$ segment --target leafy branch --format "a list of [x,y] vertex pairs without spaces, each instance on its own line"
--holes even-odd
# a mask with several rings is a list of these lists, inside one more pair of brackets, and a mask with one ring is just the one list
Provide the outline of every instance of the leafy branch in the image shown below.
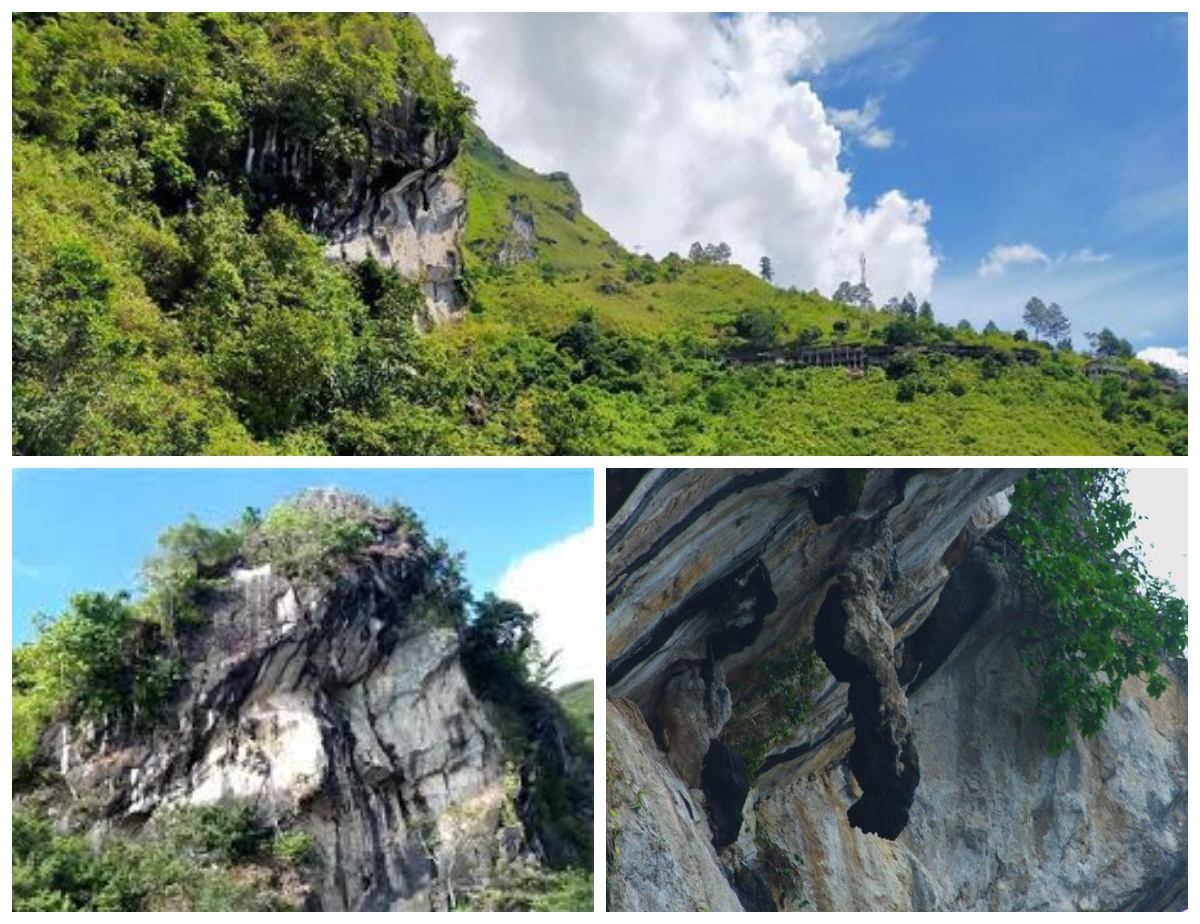
[[1169,684],[1159,669],[1166,658],[1181,655],[1187,643],[1187,609],[1170,584],[1148,573],[1144,549],[1133,533],[1137,519],[1126,496],[1124,471],[1108,469],[1039,470],[1018,483],[1004,533],[1028,600],[1020,637],[1022,660],[1040,681],[1038,710],[1048,736],[1051,754],[1067,749],[1073,724],[1084,737],[1093,737],[1103,728],[1108,711],[1118,704],[1123,681],[1132,676],[1145,677],[1148,694],[1158,698]]

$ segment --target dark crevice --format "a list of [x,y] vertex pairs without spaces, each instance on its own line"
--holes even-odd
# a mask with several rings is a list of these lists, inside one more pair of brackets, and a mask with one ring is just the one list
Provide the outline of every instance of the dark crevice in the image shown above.
[[645,476],[652,469],[615,469],[609,468],[606,474],[606,521],[611,519],[619,510],[632,494]]
[[745,763],[741,756],[717,739],[713,739],[705,756],[701,776],[702,787],[705,797],[714,847],[720,850],[736,841],[742,825],[744,805],[750,788]]
[[830,469],[825,472],[822,481],[809,490],[809,505],[814,521],[819,525],[828,525],[841,516],[851,513],[856,510],[869,473],[869,469]]
[[743,649],[752,643],[761,630],[765,616],[774,611],[778,600],[772,588],[769,572],[756,556],[726,576],[685,599],[670,616],[662,619],[650,633],[609,664],[606,674],[606,684],[611,688],[647,657],[665,648],[669,639],[682,624],[696,617],[711,614],[727,627],[713,638],[712,655],[718,658]]
[[727,877],[744,911],[751,912],[775,912],[779,910],[774,899],[770,886],[764,877],[757,871],[751,867],[743,865],[738,867],[731,877]]
[[719,660],[745,649],[754,643],[762,629],[767,615],[774,612],[778,604],[778,598],[774,591],[769,571],[761,560],[756,560],[748,574],[734,582],[740,599],[736,602],[730,601],[732,606],[739,606],[743,610],[737,615],[744,615],[744,606],[751,606],[752,620],[743,624],[733,623],[711,637],[709,648],[710,660]]
[[923,685],[942,665],[965,635],[984,613],[996,591],[995,579],[985,563],[970,556],[951,572],[932,613],[902,646],[902,661],[905,670],[900,682],[905,683],[910,695]]

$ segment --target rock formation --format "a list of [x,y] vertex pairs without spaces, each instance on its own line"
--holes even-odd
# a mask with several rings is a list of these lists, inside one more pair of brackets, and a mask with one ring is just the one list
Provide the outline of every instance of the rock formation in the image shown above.
[[[553,865],[580,860],[558,832],[559,818],[544,816],[547,787],[590,822],[591,760],[568,741],[561,714],[548,697],[530,689],[520,703],[491,703],[478,695],[460,657],[459,629],[445,618],[442,586],[423,536],[357,498],[334,492],[308,492],[296,504],[356,517],[371,529],[371,542],[318,577],[300,577],[270,563],[249,569],[233,562],[198,591],[196,627],[181,638],[186,673],[163,719],[150,730],[69,722],[47,730],[42,739],[71,798],[52,803],[62,828],[136,829],[166,809],[230,802],[246,804],[310,836],[318,856],[308,904],[312,910],[427,910],[487,881],[497,861],[527,855]],[[527,757],[518,768],[499,731],[504,705],[526,718]],[[520,773],[515,807],[506,806],[508,773]]]
[[237,158],[262,203],[292,205],[312,231],[328,242],[327,253],[330,258],[357,262],[371,256],[423,287],[426,311],[414,321],[426,328],[455,318],[466,307],[461,281],[462,259],[459,243],[466,216],[466,200],[462,190],[444,174],[459,152],[459,141],[432,128],[417,95],[401,87],[399,101],[376,112],[366,127],[369,140],[365,151],[348,162],[343,176],[316,175],[310,146],[281,132],[277,114],[265,113],[248,128],[245,145]]
[[[1051,757],[1036,714],[1037,689],[1013,642],[1022,596],[999,555],[993,531],[1008,513],[1007,490],[1021,474],[1016,470],[773,470],[643,471],[611,482],[608,531],[608,905],[611,910],[1005,910],[1175,909],[1186,906],[1186,675],[1153,700],[1139,681],[1130,682],[1102,734]],[[690,778],[694,757],[681,762],[660,734],[663,712],[682,708],[678,677],[695,677],[699,667],[725,680],[733,715],[716,728],[703,699],[692,695],[693,715],[671,720],[696,732],[710,727],[704,761],[701,788]],[[802,663],[797,653],[814,652],[824,666],[801,712],[774,665]],[[745,781],[739,785],[738,751],[757,751]]]

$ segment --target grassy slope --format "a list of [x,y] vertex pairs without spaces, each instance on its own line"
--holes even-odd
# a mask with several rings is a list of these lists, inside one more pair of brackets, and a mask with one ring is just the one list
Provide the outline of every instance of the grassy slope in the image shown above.
[[585,733],[589,746],[593,739],[594,717],[594,682],[589,680],[574,683],[560,689],[556,695],[568,717],[578,728]]
[[[626,252],[581,212],[569,181],[542,176],[517,164],[479,133],[472,133],[454,169],[468,192],[467,267],[474,288],[475,311],[465,324],[438,334],[452,350],[470,353],[520,332],[553,338],[584,312],[593,315],[600,330],[639,342],[663,358],[636,388],[607,389],[603,382],[585,382],[598,453],[787,454],[1167,454],[1170,438],[1186,432],[1185,418],[1159,401],[1135,401],[1115,422],[1103,418],[1098,385],[1084,377],[1085,357],[1065,352],[1042,368],[1009,367],[987,379],[979,362],[952,360],[921,370],[922,389],[910,403],[896,400],[897,384],[877,369],[854,381],[841,369],[727,369],[704,359],[730,340],[727,327],[744,309],[764,309],[778,315],[784,341],[807,327],[819,330],[822,344],[832,342],[834,322],[848,323],[850,342],[878,342],[890,315],[839,306],[814,293],[779,290],[741,268],[684,264],[673,278],[652,267],[653,281],[630,281],[629,270],[642,271],[647,261]],[[510,200],[533,216],[537,235],[537,262],[500,269],[490,261],[500,241],[511,234]],[[959,341],[1008,348],[1027,346],[1004,334],[955,334]]]

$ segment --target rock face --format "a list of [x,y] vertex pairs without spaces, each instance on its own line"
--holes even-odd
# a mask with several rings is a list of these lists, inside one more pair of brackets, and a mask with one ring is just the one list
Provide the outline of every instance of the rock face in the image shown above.
[[355,262],[372,256],[423,287],[426,310],[413,320],[425,328],[456,318],[466,306],[461,280],[462,261],[459,243],[466,216],[466,199],[461,189],[443,175],[458,153],[459,142],[431,128],[416,94],[401,90],[399,101],[374,114],[366,128],[369,141],[364,153],[354,158],[339,177],[317,174],[310,145],[285,135],[276,117],[265,115],[249,127],[240,159],[246,176],[262,203],[292,205],[313,231],[328,242],[328,257]]
[[466,307],[461,281],[462,261],[459,243],[466,218],[466,199],[461,189],[450,180],[421,168],[411,173],[398,185],[381,193],[347,215],[327,232],[329,256],[350,262],[358,262],[372,256],[421,286],[425,296],[425,311],[416,321],[420,327],[427,328],[456,319]]
[[535,223],[528,197],[513,194],[508,201],[509,225],[508,233],[499,245],[494,260],[497,265],[508,266],[535,261],[537,257]]
[[[1155,701],[1133,680],[1102,734],[1052,758],[1036,719],[1036,685],[1018,658],[1012,630],[1023,602],[988,535],[1007,513],[1006,490],[1021,473],[1014,470],[916,471],[652,471],[619,485],[624,501],[609,518],[607,638],[610,802],[609,907],[613,910],[687,910],[696,906],[769,910],[957,910],[1166,909],[1186,906],[1186,676]],[[810,645],[828,668],[805,719],[762,732],[763,758],[751,774],[739,820],[729,818],[732,799],[713,787],[695,788],[653,734],[680,669],[696,663],[725,678],[733,715],[710,739],[715,769],[743,715],[762,716],[762,702],[779,703],[772,661]],[[693,727],[706,728],[708,711],[696,710]],[[629,793],[646,792],[640,809]]]
[[[340,565],[336,575],[319,579],[291,579],[268,565],[253,569],[233,568],[198,601],[205,627],[185,639],[188,675],[166,721],[153,732],[136,734],[62,728],[48,737],[64,741],[59,765],[77,804],[114,826],[135,827],[167,807],[238,800],[311,835],[319,855],[319,880],[312,883],[311,906],[320,910],[427,910],[440,904],[448,886],[461,892],[489,873],[498,854],[526,850],[553,861],[538,819],[530,818],[529,830],[507,830],[501,818],[506,796],[504,755],[490,705],[476,697],[460,660],[458,634],[437,619],[439,596],[426,552],[401,525],[360,509],[355,498],[316,492],[306,500],[342,514],[360,512],[375,531],[375,542]],[[555,771],[575,771],[556,713],[547,709],[540,719],[535,748],[559,751],[559,766],[540,758],[541,780],[522,767],[522,800],[532,805],[538,785],[556,785]]]
[[637,911],[681,910],[738,911],[742,907],[722,872],[719,859],[706,832],[702,808],[694,792],[679,780],[660,752],[636,704],[623,699],[607,704],[606,741],[610,754],[606,784],[610,811],[620,805],[618,820],[609,815],[607,896],[608,910]]

